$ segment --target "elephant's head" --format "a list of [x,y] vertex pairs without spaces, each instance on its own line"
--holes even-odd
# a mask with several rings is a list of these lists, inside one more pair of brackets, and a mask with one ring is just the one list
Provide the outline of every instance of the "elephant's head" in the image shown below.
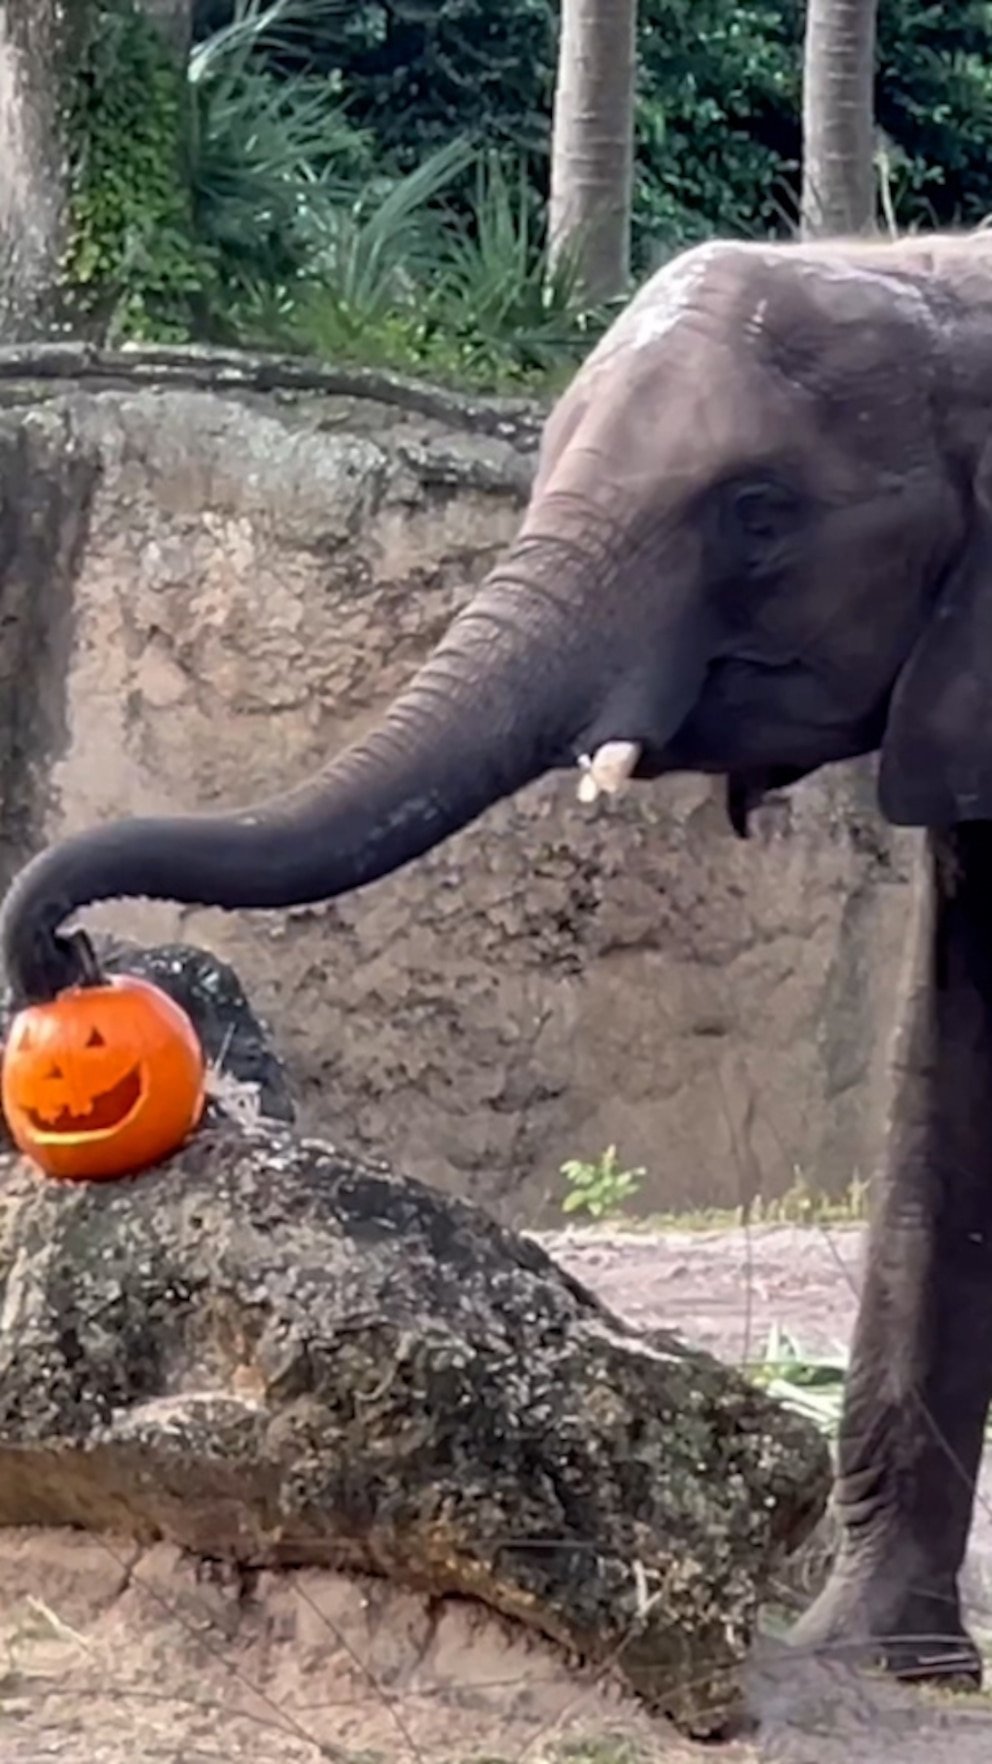
[[610,770],[647,778],[682,769],[727,775],[737,820],[763,788],[881,746],[881,804],[892,820],[921,825],[992,814],[992,566],[987,439],[992,411],[992,238],[787,246],[713,245],[685,254],[652,278],[588,359],[548,420],[532,497],[516,541],[377,728],[291,796],[225,816],[121,821],[72,837],[39,856],[18,877],[3,908],[0,942],[17,993],[44,997],[76,976],[77,946],[56,934],[69,913],[93,900],[138,895],[242,910],[325,900],[396,870],[541,773],[591,757],[593,784]]

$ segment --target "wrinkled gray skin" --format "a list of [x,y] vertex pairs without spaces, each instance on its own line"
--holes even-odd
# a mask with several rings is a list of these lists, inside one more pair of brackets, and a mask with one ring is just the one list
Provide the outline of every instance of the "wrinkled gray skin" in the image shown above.
[[992,1379],[992,462],[992,235],[967,239],[703,247],[670,264],[647,285],[587,361],[549,419],[533,496],[515,543],[378,729],[293,796],[227,817],[122,822],[75,837],[38,857],[15,882],[0,921],[0,943],[15,990],[41,998],[78,976],[82,945],[56,933],[70,912],[95,899],[135,894],[239,909],[321,901],[403,866],[529,780],[615,739],[642,743],[639,778],[686,770],[726,775],[731,816],[740,830],[760,794],[833,761],[881,749],[881,807],[892,821],[934,829],[935,907],[930,973],[920,993],[899,1122],[877,1212],[843,1424],[837,1494],[845,1541],[831,1583],[797,1632],[812,1645],[856,1643],[905,1674],[976,1674],[977,1656],[961,1625],[957,1590]]

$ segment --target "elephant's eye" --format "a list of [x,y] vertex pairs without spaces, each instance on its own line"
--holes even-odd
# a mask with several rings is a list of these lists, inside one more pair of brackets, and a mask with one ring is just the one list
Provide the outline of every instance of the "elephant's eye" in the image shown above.
[[731,503],[733,519],[740,533],[749,540],[774,540],[794,531],[801,513],[799,497],[787,486],[772,482],[737,485],[731,491]]
[[717,574],[739,580],[742,574],[757,576],[773,574],[786,566],[804,524],[806,513],[805,498],[790,485],[778,479],[747,477],[724,483],[717,495],[716,547],[720,559],[713,558]]

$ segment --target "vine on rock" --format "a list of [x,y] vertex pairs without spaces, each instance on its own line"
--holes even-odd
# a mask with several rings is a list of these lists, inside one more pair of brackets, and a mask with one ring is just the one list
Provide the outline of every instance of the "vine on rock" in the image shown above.
[[184,72],[153,23],[129,0],[92,0],[67,101],[66,130],[70,163],[70,239],[64,262],[64,300],[72,328],[90,336],[151,341],[184,341],[190,334],[190,312],[208,295],[217,274],[212,252],[195,234],[190,187],[185,165],[187,87]]

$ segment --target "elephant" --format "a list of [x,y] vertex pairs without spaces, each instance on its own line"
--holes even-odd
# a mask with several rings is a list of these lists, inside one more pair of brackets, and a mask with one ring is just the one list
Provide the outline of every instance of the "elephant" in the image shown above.
[[16,998],[39,1001],[94,974],[88,941],[63,923],[87,903],[135,895],[242,911],[321,902],[398,870],[545,772],[578,766],[584,797],[687,771],[724,780],[728,813],[738,835],[761,799],[828,765],[877,754],[879,808],[891,824],[924,829],[930,890],[926,953],[899,1062],[898,1106],[873,1204],[863,1288],[846,1386],[833,1502],[841,1538],[827,1584],[792,1632],[797,1645],[848,1650],[901,1676],[977,1681],[980,1657],[962,1618],[960,1587],[992,1375],[992,234],[765,242],[715,240],[681,253],[651,276],[592,348],[551,410],[542,434],[531,494],[514,540],[377,726],[292,794],[227,814],[122,820],[79,833],[43,850],[16,876],[0,911],[0,950]]

